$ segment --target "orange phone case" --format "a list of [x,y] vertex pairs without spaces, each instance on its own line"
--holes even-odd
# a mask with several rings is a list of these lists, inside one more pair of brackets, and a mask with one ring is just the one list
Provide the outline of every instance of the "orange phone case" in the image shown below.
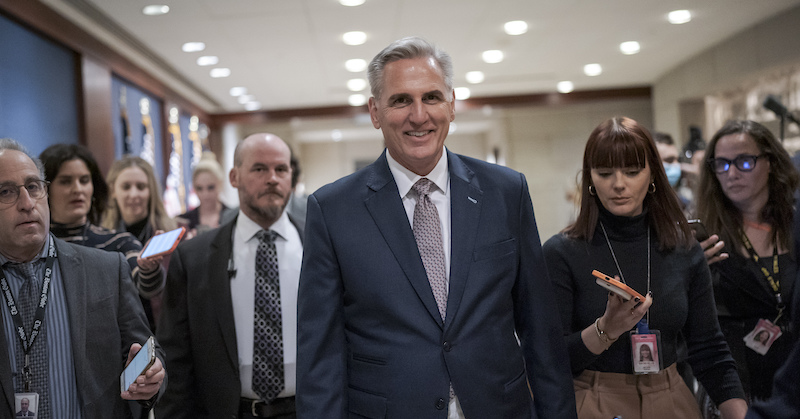
[[592,274],[597,278],[595,283],[619,295],[627,301],[637,296],[641,301],[646,299],[636,291],[625,284],[607,275],[596,270],[592,270]]
[[[142,258],[148,258],[168,254],[175,250],[175,249],[180,242],[186,231],[186,227],[181,227],[152,237],[143,248],[140,254]],[[161,247],[161,248],[149,255],[151,249],[147,249],[153,245]],[[165,238],[169,240],[168,242],[164,242]],[[168,247],[164,247],[165,243]]]

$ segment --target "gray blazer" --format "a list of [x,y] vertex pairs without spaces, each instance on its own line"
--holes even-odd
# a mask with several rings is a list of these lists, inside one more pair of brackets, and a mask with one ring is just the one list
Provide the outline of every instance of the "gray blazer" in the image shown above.
[[[131,343],[142,343],[151,335],[146,318],[130,275],[130,267],[121,253],[109,252],[55,240],[71,329],[70,335],[78,389],[82,406],[83,418],[130,418],[131,414],[128,402],[120,397],[119,377],[126,361]],[[9,348],[3,343],[0,347],[0,417],[14,417],[15,411],[12,371],[9,359]],[[164,362],[164,351],[156,344],[157,356]],[[5,342],[5,328],[0,328],[1,342]],[[158,396],[164,393],[166,386],[166,377]]]

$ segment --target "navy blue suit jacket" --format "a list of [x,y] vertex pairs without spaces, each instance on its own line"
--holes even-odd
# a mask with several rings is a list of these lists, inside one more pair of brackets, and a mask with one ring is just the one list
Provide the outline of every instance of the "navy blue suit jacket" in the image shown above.
[[443,325],[397,187],[384,154],[367,168],[318,190],[308,200],[305,246],[298,301],[298,418],[446,418],[450,382],[467,418],[533,418],[536,411],[540,418],[574,418],[576,414],[570,369],[551,286],[544,261],[527,184],[523,174],[499,166],[447,152],[450,181],[452,251],[446,321]]

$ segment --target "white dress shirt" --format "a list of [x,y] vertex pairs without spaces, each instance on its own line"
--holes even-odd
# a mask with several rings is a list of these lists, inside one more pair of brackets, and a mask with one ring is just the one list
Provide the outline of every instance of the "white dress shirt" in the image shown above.
[[[255,264],[257,248],[259,241],[255,234],[263,229],[240,210],[235,226],[233,244],[233,259],[236,272],[230,282],[237,342],[242,396],[253,399],[260,399],[252,389],[253,342],[254,336]],[[269,228],[279,234],[275,242],[278,259],[281,304],[285,378],[285,388],[277,397],[287,397],[295,395],[296,387],[297,309],[297,297],[303,247],[298,232],[284,210],[283,215]]]

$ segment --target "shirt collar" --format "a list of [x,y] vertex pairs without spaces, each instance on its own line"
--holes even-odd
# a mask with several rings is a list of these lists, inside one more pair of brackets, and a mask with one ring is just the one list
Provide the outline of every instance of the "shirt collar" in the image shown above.
[[[246,242],[253,238],[263,228],[254,221],[248,217],[240,210],[236,223],[236,236],[242,238],[244,242]],[[286,240],[291,223],[285,210],[285,208],[278,220],[273,223],[268,229],[276,232],[281,239]]]
[[414,184],[421,178],[425,177],[432,181],[437,187],[441,191],[446,195],[448,190],[449,175],[447,153],[447,149],[443,146],[444,151],[436,165],[426,176],[420,176],[406,168],[396,161],[387,150],[386,154],[389,168],[396,182],[400,196],[405,197],[411,189]]

